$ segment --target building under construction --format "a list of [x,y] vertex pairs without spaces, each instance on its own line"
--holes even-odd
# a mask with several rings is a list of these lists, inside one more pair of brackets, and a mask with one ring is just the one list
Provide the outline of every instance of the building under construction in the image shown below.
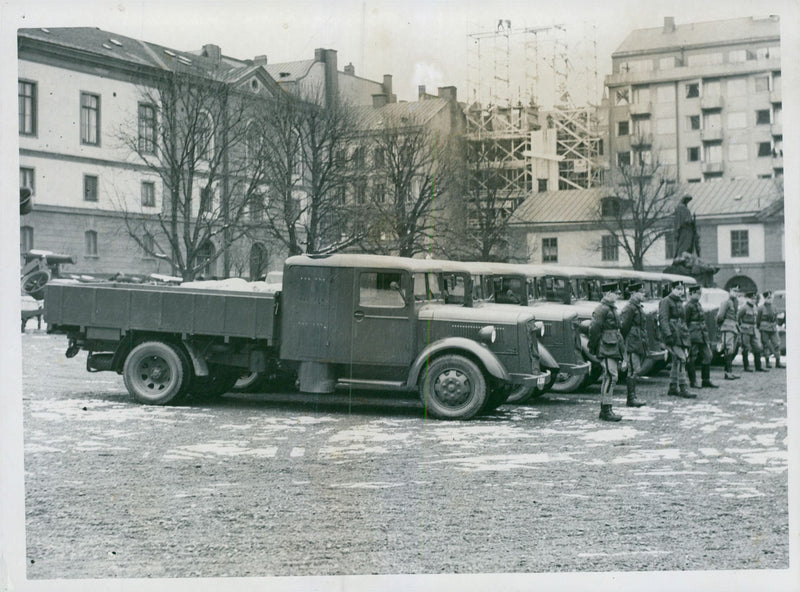
[[467,138],[474,153],[490,161],[497,174],[493,178],[502,182],[503,210],[511,211],[532,192],[593,187],[601,182],[603,140],[598,123],[598,80],[594,36],[580,30],[577,42],[570,47],[570,32],[565,25],[512,28],[511,21],[499,20],[494,30],[468,34],[468,85],[471,96],[466,108]]

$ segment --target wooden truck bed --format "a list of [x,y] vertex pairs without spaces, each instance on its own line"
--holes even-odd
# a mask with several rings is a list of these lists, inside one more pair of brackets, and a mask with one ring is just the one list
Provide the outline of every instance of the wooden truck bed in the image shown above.
[[136,285],[117,283],[82,284],[54,281],[46,285],[45,301],[46,305],[45,319],[50,332],[64,332],[75,328],[97,334],[102,333],[108,338],[131,331],[142,331],[180,334],[218,336],[269,340],[270,345],[274,339],[276,294],[211,290],[174,286]]

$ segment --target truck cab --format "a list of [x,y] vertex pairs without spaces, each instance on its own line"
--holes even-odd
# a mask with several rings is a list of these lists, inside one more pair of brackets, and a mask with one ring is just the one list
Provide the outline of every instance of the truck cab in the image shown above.
[[[535,316],[527,309],[491,310],[471,307],[471,281],[460,265],[454,262],[371,255],[338,254],[327,256],[293,256],[285,262],[281,300],[280,359],[297,364],[300,391],[321,393],[332,392],[337,385],[400,390],[418,390],[429,413],[441,419],[465,419],[504,402],[513,385],[543,385],[550,375],[540,370]],[[444,273],[462,278],[462,295],[442,290],[441,279]]]

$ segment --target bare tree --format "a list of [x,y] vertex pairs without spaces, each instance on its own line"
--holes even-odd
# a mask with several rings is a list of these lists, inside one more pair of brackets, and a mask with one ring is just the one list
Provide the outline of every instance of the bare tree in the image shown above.
[[456,259],[488,261],[506,261],[509,245],[509,222],[512,212],[525,199],[525,193],[521,190],[510,188],[500,168],[494,166],[485,142],[464,142],[460,145],[457,169],[460,173],[453,178],[454,187],[447,205],[449,224],[437,234],[445,256]]
[[[370,175],[357,178],[356,206],[362,206],[359,210],[366,233],[360,244],[366,251],[410,257],[430,249],[438,217],[442,210],[441,196],[446,193],[452,167],[448,138],[410,117],[393,118],[387,115],[380,128],[362,140],[359,151],[371,146],[374,156]],[[364,168],[365,151],[353,159],[356,167]],[[373,184],[368,188],[367,181]]]
[[164,204],[157,214],[144,216],[126,203],[122,206],[127,232],[146,254],[166,260],[171,264],[173,273],[189,280],[222,255],[225,259],[225,275],[229,270],[228,247],[247,230],[241,223],[248,204],[264,190],[264,164],[253,158],[245,158],[248,121],[252,119],[255,97],[238,91],[231,85],[223,81],[221,72],[200,70],[188,66],[161,73],[141,90],[137,125],[120,131],[120,139],[148,169],[158,175],[163,186]]
[[633,138],[629,162],[623,162],[614,167],[604,186],[605,193],[597,212],[597,222],[608,232],[616,246],[621,247],[636,270],[643,270],[644,256],[653,244],[667,232],[678,188],[676,180],[666,166],[662,165],[643,139]]
[[265,167],[265,180],[268,190],[265,225],[270,235],[284,246],[288,254],[332,252],[355,242],[357,238],[346,233],[348,226],[342,223],[345,216],[342,191],[347,179],[346,148],[353,125],[352,113],[346,104],[337,102],[324,108],[312,100],[287,95],[275,99],[261,109],[259,120],[261,135],[261,154]]

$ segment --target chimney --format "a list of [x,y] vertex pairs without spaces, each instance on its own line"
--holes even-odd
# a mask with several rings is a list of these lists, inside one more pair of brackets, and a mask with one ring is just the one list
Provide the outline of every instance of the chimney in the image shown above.
[[254,57],[253,61],[254,65],[261,66],[266,66],[268,62],[267,57],[266,55],[259,55]]
[[437,92],[439,97],[450,101],[457,102],[457,88],[454,86],[449,86],[445,87],[439,87]]
[[355,70],[354,66],[352,62],[347,64],[344,68],[344,73],[348,75],[355,76]]
[[670,33],[675,32],[676,28],[675,23],[675,17],[664,17],[664,21],[663,32],[666,33]]
[[221,59],[221,49],[218,45],[210,44],[205,44],[202,49],[202,55],[208,58],[214,62],[219,62]]
[[424,85],[419,85],[418,88],[418,100],[422,100],[426,94],[426,86]]
[[386,105],[388,101],[386,94],[372,94],[373,106],[374,108],[378,108],[382,107]]
[[383,77],[383,86],[382,84],[384,94],[388,96],[392,96],[392,75],[384,74]]

